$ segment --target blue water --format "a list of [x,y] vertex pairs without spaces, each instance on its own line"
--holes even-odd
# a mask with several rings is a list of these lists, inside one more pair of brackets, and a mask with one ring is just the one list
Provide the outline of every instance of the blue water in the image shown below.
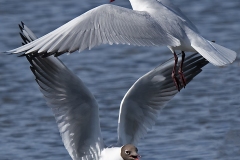
[[[240,60],[239,54],[237,60],[231,65],[220,68],[209,64],[204,68],[202,73],[198,76],[183,90],[172,99],[161,113],[156,125],[140,143],[138,147],[143,159],[160,160],[160,159],[177,160],[240,160]],[[30,71],[28,63],[24,57],[20,58],[14,55],[0,55],[0,160],[33,160],[67,160],[71,160],[61,141],[51,110],[47,107]],[[142,75],[173,56],[166,47],[139,47],[119,45],[103,45],[81,53],[74,53],[70,56],[66,55],[60,56],[64,63],[78,75],[86,84],[95,96],[99,103],[102,132],[105,142],[109,145],[116,142],[117,136],[117,124],[119,105],[122,98],[131,85]],[[93,0],[89,1],[77,0],[40,0],[0,0],[0,51],[12,49],[21,45],[17,25],[21,21],[25,22],[37,36],[42,36],[77,16],[94,7],[108,2],[108,0]],[[240,53],[240,0],[203,0],[199,1],[181,0],[173,0],[198,28],[203,36]],[[116,0],[114,4],[130,8],[129,0]]]

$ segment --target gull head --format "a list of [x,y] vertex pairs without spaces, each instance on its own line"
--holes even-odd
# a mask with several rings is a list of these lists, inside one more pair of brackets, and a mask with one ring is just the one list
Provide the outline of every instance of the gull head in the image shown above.
[[140,155],[138,154],[138,150],[134,145],[130,144],[125,144],[127,145],[122,146],[121,151],[121,157],[125,160],[138,160],[140,159]]

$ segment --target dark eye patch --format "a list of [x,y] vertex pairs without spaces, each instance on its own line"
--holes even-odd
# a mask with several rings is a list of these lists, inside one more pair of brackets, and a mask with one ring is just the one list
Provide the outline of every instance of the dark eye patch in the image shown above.
[[128,155],[132,154],[131,153],[131,151],[125,150],[125,153]]

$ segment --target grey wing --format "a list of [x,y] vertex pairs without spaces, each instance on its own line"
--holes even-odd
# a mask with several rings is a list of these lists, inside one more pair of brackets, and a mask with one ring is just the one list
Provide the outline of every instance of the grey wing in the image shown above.
[[[147,132],[155,123],[157,118],[160,111],[173,96],[178,93],[178,91],[172,79],[171,75],[172,69],[174,65],[174,59],[172,58],[163,64],[153,70],[152,70],[137,80],[133,85],[128,91],[124,97],[121,103],[118,124],[118,142],[121,144],[126,144],[130,143],[133,144],[137,144],[140,138],[143,138]],[[185,59],[183,68],[185,77],[188,84],[196,75],[198,75],[202,71],[202,67],[209,63],[202,56],[196,53],[189,56]],[[181,57],[180,57],[179,64],[181,61]]]
[[189,20],[187,16],[186,17],[179,8],[168,0],[158,0],[158,2],[159,2],[165,7],[176,15],[183,21],[187,24],[189,28],[190,28],[197,33],[199,32],[196,26]]
[[[35,57],[29,54],[30,55],[26,55],[31,65],[31,69],[35,76],[40,89],[44,96],[46,100],[48,105],[52,110],[54,114],[63,143],[73,160],[94,160],[99,159],[100,153],[103,148],[103,143],[101,135],[99,120],[98,110],[98,106],[94,97],[79,78],[75,75],[57,58],[52,56],[45,58]],[[23,44],[27,43],[35,39],[35,36],[27,26],[22,23],[20,26],[21,32],[20,34],[23,40]]]
[[26,54],[31,53],[35,53],[42,54],[46,56],[53,54],[56,56],[67,52],[71,53],[77,50],[81,51],[87,48],[91,49],[93,47],[102,44],[124,44],[144,46],[156,46],[163,45],[176,46],[180,45],[180,41],[168,33],[146,12],[140,11],[136,11],[129,9],[109,4],[105,4],[95,8],[85,13],[62,26],[46,35],[30,43],[18,48],[6,52],[17,53],[26,52]]

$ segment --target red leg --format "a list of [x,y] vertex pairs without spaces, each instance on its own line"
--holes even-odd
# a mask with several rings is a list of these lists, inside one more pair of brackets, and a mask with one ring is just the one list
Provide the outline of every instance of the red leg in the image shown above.
[[178,72],[183,86],[185,89],[186,84],[186,80],[183,73],[183,68],[182,70],[185,58],[185,53],[186,52],[182,51],[182,59]]
[[176,76],[176,67],[178,62],[178,58],[174,50],[174,54],[175,62],[174,66],[172,70],[172,78],[176,87],[179,92],[180,90],[180,83],[177,77]]

